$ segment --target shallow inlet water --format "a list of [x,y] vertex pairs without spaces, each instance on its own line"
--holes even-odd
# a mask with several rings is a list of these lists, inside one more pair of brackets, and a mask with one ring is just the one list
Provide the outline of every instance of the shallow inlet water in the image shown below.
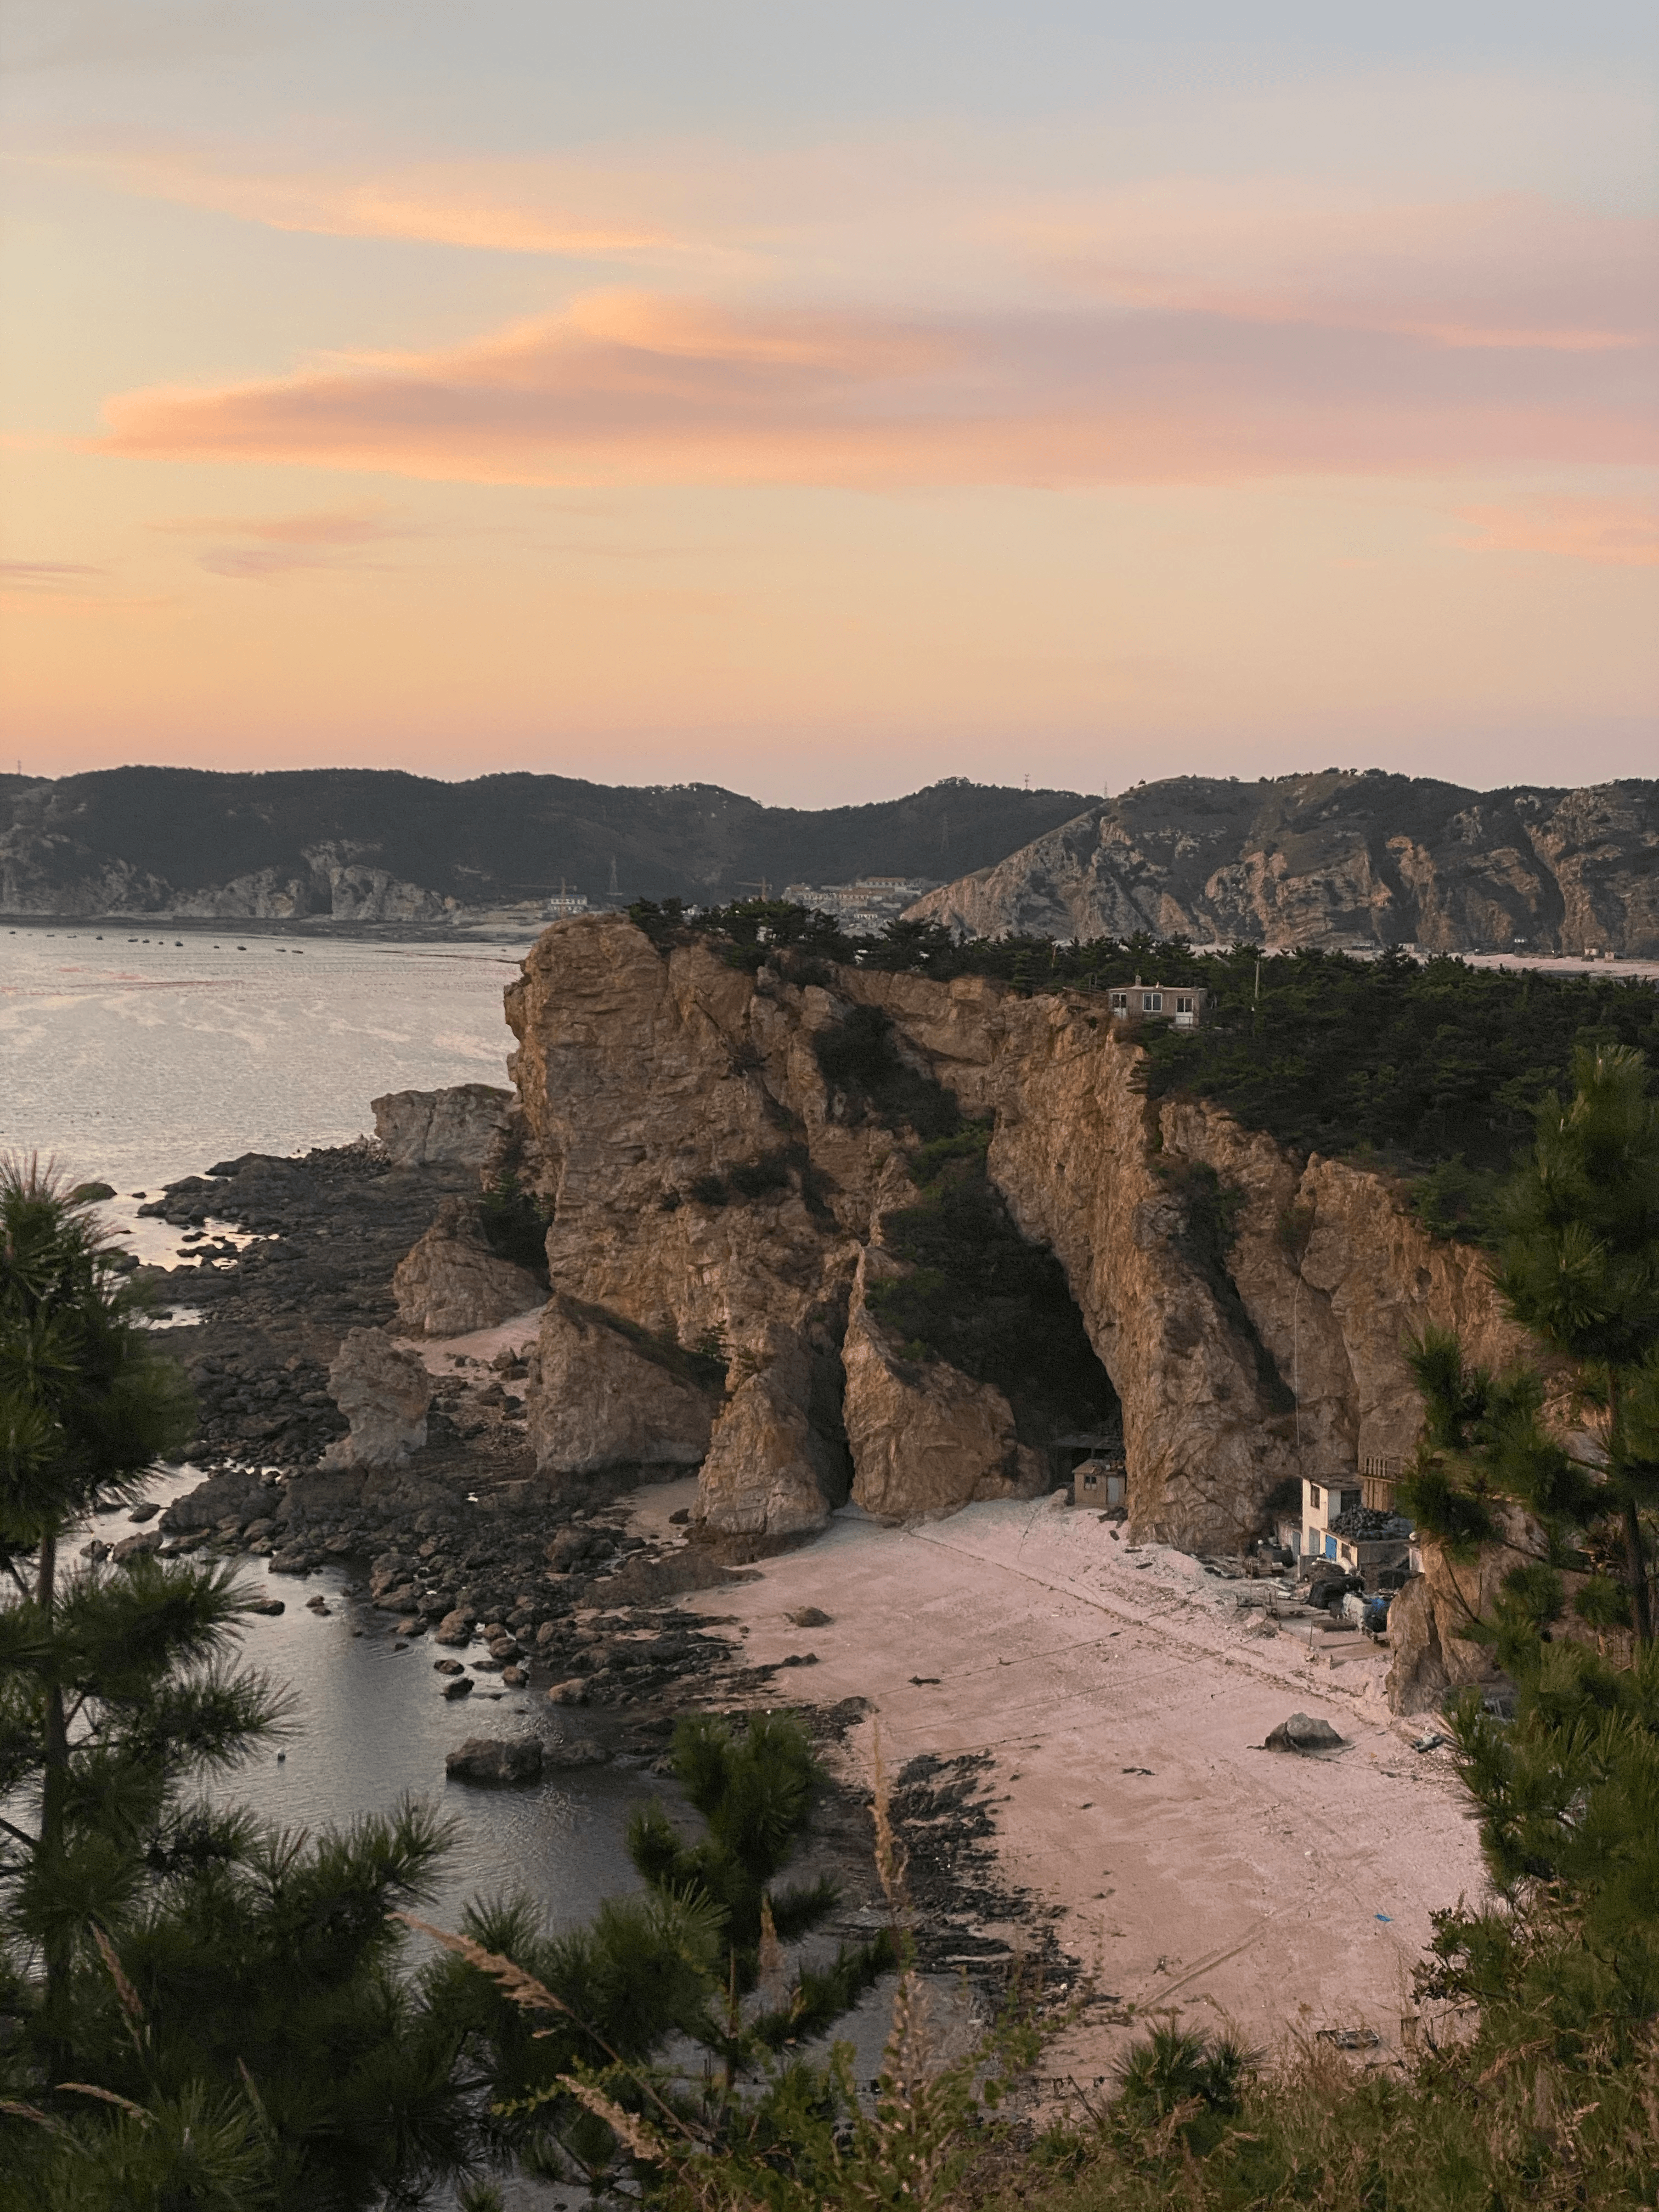
[[[506,1080],[501,989],[517,973],[518,951],[496,946],[333,941],[127,927],[58,926],[0,933],[0,1149],[55,1153],[75,1179],[107,1179],[123,1195],[106,1212],[131,1234],[138,1192],[249,1149],[286,1153],[347,1141],[373,1128],[370,1097],[389,1090]],[[445,1703],[425,1641],[394,1653],[391,1618],[338,1595],[344,1570],[295,1582],[266,1577],[257,1561],[249,1571],[286,1601],[285,1614],[248,1623],[246,1655],[296,1694],[294,1734],[232,1777],[227,1792],[270,1819],[307,1828],[391,1808],[404,1792],[429,1798],[458,1821],[435,1911],[453,1916],[467,1896],[523,1887],[558,1923],[587,1917],[603,1895],[634,1883],[620,1840],[632,1808],[659,1784],[634,1771],[601,1770],[505,1793],[445,1784],[443,1753],[471,1734],[552,1729],[526,1698]],[[149,1258],[176,1249],[177,1231],[153,1220],[137,1225],[133,1247]],[[172,1477],[152,1493],[161,1499],[198,1477]],[[106,1540],[127,1532],[117,1515],[97,1524]],[[320,1591],[332,1617],[313,1615],[304,1601]]]
[[[386,1091],[507,1080],[501,989],[516,975],[521,947],[307,939],[129,926],[0,927],[0,1150],[55,1154],[73,1179],[106,1179],[121,1194],[105,1212],[143,1259],[162,1261],[177,1254],[179,1231],[156,1220],[137,1221],[134,1195],[248,1150],[288,1154],[349,1141],[373,1129],[369,1099]],[[456,1705],[442,1699],[428,1638],[397,1652],[392,1619],[339,1593],[350,1571],[329,1569],[301,1581],[270,1577],[254,1561],[248,1576],[286,1603],[283,1616],[247,1621],[243,1656],[295,1695],[291,1731],[218,1785],[222,1795],[279,1824],[311,1829],[392,1809],[404,1794],[426,1799],[454,1823],[454,1842],[423,1916],[453,1927],[468,1899],[522,1889],[555,1928],[588,1919],[604,1897],[638,1887],[623,1844],[632,1810],[654,1795],[684,1813],[673,1787],[637,1767],[586,1770],[522,1790],[491,1791],[446,1783],[443,1753],[471,1734],[555,1733],[556,1718],[537,1698],[481,1690]],[[860,2077],[876,2072],[886,2033],[891,1985],[884,1984],[836,2028],[854,2042]],[[538,2212],[580,2201],[577,2191],[504,2179],[507,2212]],[[952,1983],[937,1991],[940,2019],[963,2033],[975,2016],[972,1998]],[[189,1469],[171,1473],[150,1493],[162,1502],[199,1479]],[[119,1512],[95,1522],[106,1541],[129,1532]],[[331,1611],[319,1618],[306,1602],[320,1593]],[[440,2191],[433,2212],[453,2208],[453,2195]]]
[[[523,1889],[535,1899],[550,1925],[565,1926],[589,1918],[605,1896],[637,1886],[623,1845],[632,1811],[653,1794],[673,1799],[673,1788],[640,1768],[617,1767],[549,1775],[535,1787],[494,1790],[446,1781],[444,1754],[471,1735],[561,1733],[542,1701],[524,1693],[495,1693],[487,1674],[470,1698],[448,1704],[432,1662],[443,1655],[421,1637],[398,1651],[392,1617],[339,1594],[350,1572],[327,1569],[301,1580],[269,1576],[262,1560],[247,1562],[246,1579],[285,1603],[284,1613],[247,1621],[240,1656],[294,1695],[289,1734],[258,1750],[215,1792],[287,1827],[341,1826],[361,1814],[390,1813],[405,1796],[427,1801],[453,1825],[454,1836],[427,1916],[452,1927],[468,1898]],[[149,1495],[163,1502],[199,1479],[183,1470],[158,1483]],[[120,1511],[95,1522],[105,1541],[129,1532]],[[312,1613],[307,1601],[321,1595],[329,1614]]]

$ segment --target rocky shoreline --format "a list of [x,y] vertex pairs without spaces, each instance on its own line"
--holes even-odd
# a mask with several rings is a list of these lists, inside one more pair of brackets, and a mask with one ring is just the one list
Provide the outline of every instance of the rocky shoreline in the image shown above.
[[[347,1574],[338,1590],[383,1616],[387,1637],[430,1651],[434,1697],[494,1710],[507,1692],[532,1695],[548,1715],[530,1739],[489,1719],[483,1749],[452,1777],[474,1784],[530,1780],[529,1762],[494,1756],[531,1740],[540,1748],[534,1772],[612,1764],[667,1772],[667,1744],[682,1711],[742,1710],[786,1693],[830,1756],[832,1775],[813,1826],[812,1857],[842,1886],[841,1934],[856,1935],[885,1911],[872,1869],[867,1791],[837,1751],[870,1709],[856,1696],[816,1706],[795,1693],[811,1680],[813,1608],[800,1612],[799,1650],[750,1665],[730,1615],[673,1603],[684,1595],[756,1579],[752,1559],[777,1545],[677,1528],[666,1542],[633,1528],[632,1488],[662,1470],[619,1468],[592,1477],[538,1478],[526,1437],[520,1360],[510,1350],[434,1378],[426,1442],[394,1468],[331,1468],[324,1461],[348,1429],[328,1390],[328,1369],[350,1329],[397,1326],[392,1273],[449,1201],[477,1191],[477,1167],[441,1162],[400,1166],[369,1143],[289,1158],[250,1154],[173,1184],[143,1208],[195,1240],[179,1266],[141,1271],[161,1303],[201,1316],[157,1334],[191,1377],[203,1416],[189,1458],[206,1477],[118,1542],[94,1539],[94,1557],[144,1550],[263,1559],[276,1584],[264,1608],[331,1610],[326,1597],[299,1598],[297,1585],[326,1568]],[[1048,1908],[998,1876],[994,1805],[981,1759],[928,1757],[909,1761],[896,1776],[891,1812],[909,1861],[915,1939],[921,1964],[1000,1988],[1016,1954],[1006,1939],[974,1933],[988,1923],[1017,1930],[1019,1959],[1044,1984],[1070,1982],[1078,1967],[1060,1947]]]
[[449,1685],[501,1671],[510,1687],[563,1686],[559,1702],[625,1709],[659,1700],[671,1684],[710,1673],[728,1651],[663,1606],[684,1590],[717,1587],[738,1563],[743,1546],[654,1545],[627,1531],[627,1495],[640,1471],[620,1468],[597,1478],[538,1478],[526,1437],[521,1362],[509,1352],[433,1376],[425,1442],[393,1468],[326,1465],[348,1426],[328,1389],[329,1368],[352,1328],[396,1327],[392,1273],[449,1200],[477,1192],[477,1168],[439,1162],[398,1167],[379,1146],[366,1144],[286,1159],[251,1154],[173,1184],[143,1209],[197,1239],[191,1255],[172,1268],[140,1271],[160,1297],[202,1318],[157,1334],[189,1376],[201,1409],[200,1433],[186,1454],[209,1477],[122,1547],[263,1557],[273,1575],[301,1578],[326,1565],[350,1569],[404,1637],[431,1635],[451,1651],[485,1647]]

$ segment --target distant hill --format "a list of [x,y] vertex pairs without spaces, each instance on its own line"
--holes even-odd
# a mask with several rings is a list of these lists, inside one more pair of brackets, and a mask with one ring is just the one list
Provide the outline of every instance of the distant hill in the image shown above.
[[742,897],[762,883],[843,881],[866,873],[945,878],[984,866],[1079,812],[1085,793],[981,786],[951,778],[896,801],[817,811],[770,808],[715,786],[611,787],[552,775],[511,773],[453,784],[394,771],[326,769],[240,774],[137,766],[52,780],[0,775],[0,910],[14,915],[144,915],[439,921],[455,912],[549,898],[563,884],[599,905],[673,896],[700,903]]
[[1382,772],[1328,770],[1258,781],[1183,776],[1135,787],[1038,836],[1024,848],[931,893],[908,911],[979,937],[1027,933],[1063,939],[1184,935],[1196,941],[1337,947],[1414,943],[1429,951],[1606,952],[1659,958],[1659,781],[1631,780],[1583,789],[1518,787],[1487,793]]

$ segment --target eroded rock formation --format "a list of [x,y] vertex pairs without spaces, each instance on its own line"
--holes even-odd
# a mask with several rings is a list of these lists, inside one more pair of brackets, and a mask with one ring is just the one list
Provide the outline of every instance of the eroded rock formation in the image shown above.
[[[1462,1328],[1476,1358],[1499,1362],[1519,1347],[1474,1254],[1431,1239],[1383,1178],[1316,1157],[1302,1164],[1208,1106],[1141,1096],[1133,1041],[1116,1037],[1081,999],[1023,997],[997,983],[839,969],[800,985],[767,968],[751,977],[700,937],[662,952],[623,917],[559,922],[544,934],[508,994],[517,1085],[550,1228],[546,1248],[556,1293],[527,1395],[542,1467],[703,1463],[702,1511],[715,1527],[776,1534],[814,1524],[850,1472],[854,1498],[896,1518],[1042,1486],[1055,1474],[1040,1437],[1023,1437],[1003,1394],[934,1358],[912,1358],[866,1297],[872,1281],[903,1267],[883,1249],[883,1216],[915,1201],[915,1135],[823,1075],[817,1043],[857,1007],[878,1009],[904,1066],[947,1088],[965,1114],[991,1123],[987,1172],[1021,1231],[1058,1257],[1092,1345],[1121,1401],[1132,1534],[1209,1549],[1254,1534],[1265,1498],[1285,1476],[1349,1474],[1362,1456],[1404,1456],[1418,1425],[1405,1345],[1427,1321]],[[660,1363],[673,1348],[719,1353],[727,1366],[727,1394],[712,1398]]]
[[507,1128],[514,1097],[511,1091],[484,1084],[465,1084],[435,1091],[408,1091],[384,1095],[371,1101],[376,1135],[396,1167],[423,1166],[441,1163],[481,1168],[494,1155]]
[[629,1330],[613,1316],[556,1292],[544,1314],[527,1383],[528,1431],[538,1472],[586,1474],[620,1463],[653,1468],[695,1468],[706,1457],[717,1401],[642,1329]]
[[870,1282],[898,1269],[879,1247],[871,1246],[861,1255],[843,1353],[846,1382],[844,1418],[855,1474],[854,1502],[880,1517],[896,1519],[949,1511],[977,1499],[1036,1495],[1048,1486],[1048,1468],[1043,1455],[1018,1441],[1012,1407],[1003,1393],[937,1360],[921,1364],[904,1357],[903,1346],[869,1306],[865,1294]]
[[540,1282],[526,1270],[491,1253],[479,1231],[477,1204],[458,1197],[444,1199],[433,1224],[398,1267],[392,1280],[400,1326],[410,1333],[433,1337],[457,1336],[492,1327],[541,1306],[545,1294]]
[[328,1371],[329,1393],[349,1424],[349,1433],[329,1447],[319,1463],[325,1469],[398,1468],[425,1443],[432,1386],[420,1358],[395,1346],[382,1329],[355,1328],[346,1335]]

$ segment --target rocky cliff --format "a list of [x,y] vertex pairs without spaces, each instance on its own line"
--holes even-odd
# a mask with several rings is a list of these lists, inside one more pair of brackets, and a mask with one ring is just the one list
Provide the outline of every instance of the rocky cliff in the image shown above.
[[[890,1099],[943,1097],[990,1129],[984,1170],[1021,1232],[1057,1257],[1093,1350],[1121,1400],[1132,1534],[1202,1548],[1233,1546],[1255,1530],[1266,1498],[1285,1476],[1350,1472],[1359,1457],[1408,1451],[1417,1423],[1403,1343],[1431,1319],[1463,1329],[1477,1358],[1500,1360],[1516,1346],[1475,1255],[1428,1237],[1382,1179],[1317,1157],[1302,1164],[1206,1105],[1145,1099],[1136,1082],[1139,1052],[1076,998],[1023,997],[993,981],[823,969],[811,980],[727,966],[718,945],[698,936],[664,951],[622,917],[556,923],[540,939],[508,994],[525,1176],[549,1207],[548,1261],[555,1293],[531,1411],[548,1468],[643,1459],[638,1413],[649,1390],[673,1400],[677,1463],[702,1459],[702,1511],[713,1528],[775,1535],[818,1524],[843,1494],[890,1518],[1043,1488],[1060,1470],[1053,1436],[1022,1425],[1008,1395],[900,1339],[874,1286],[910,1272],[888,1246],[883,1220],[916,1201],[918,1135],[898,1111],[823,1071],[841,1064],[824,1042],[874,1022],[904,1079]],[[604,1366],[573,1433],[568,1377]],[[696,1395],[713,1422],[705,1458]]]
[[1179,778],[1137,787],[1044,835],[1009,858],[932,892],[909,912],[977,936],[1023,933],[1070,938],[1184,934],[1195,941],[1361,946],[1413,943],[1435,953],[1527,947],[1534,951],[1659,957],[1659,782],[1631,781],[1585,789],[1515,787],[1486,794],[1426,780],[1332,770],[1248,784],[1230,779]]

